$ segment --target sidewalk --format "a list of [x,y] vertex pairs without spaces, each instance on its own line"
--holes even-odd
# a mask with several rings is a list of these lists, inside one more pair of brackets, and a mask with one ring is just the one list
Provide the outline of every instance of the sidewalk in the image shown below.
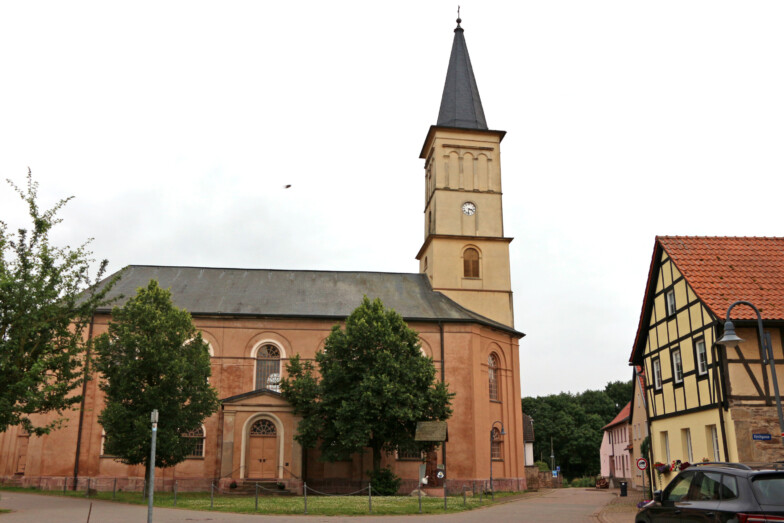
[[608,491],[615,496],[609,503],[604,506],[597,516],[601,523],[628,523],[633,522],[638,511],[637,504],[643,500],[643,492],[640,490],[629,489],[627,497],[620,497],[620,490],[616,488]]

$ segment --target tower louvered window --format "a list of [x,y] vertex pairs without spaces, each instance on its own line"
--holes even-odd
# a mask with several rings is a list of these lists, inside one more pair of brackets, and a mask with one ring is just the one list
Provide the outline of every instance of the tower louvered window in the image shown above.
[[469,248],[464,251],[463,257],[464,265],[464,277],[469,278],[479,278],[480,271],[479,268],[479,254],[477,250],[472,248]]

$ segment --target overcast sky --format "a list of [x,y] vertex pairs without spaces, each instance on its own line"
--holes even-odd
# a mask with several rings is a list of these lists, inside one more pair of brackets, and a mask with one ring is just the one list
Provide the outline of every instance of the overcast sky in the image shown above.
[[[73,194],[56,234],[57,242],[74,245],[91,236],[96,257],[109,259],[112,272],[128,264],[417,272],[416,254],[423,240],[424,170],[418,156],[429,126],[436,121],[455,24],[457,2],[400,0],[396,2],[341,1],[259,2],[2,2],[0,8],[0,177],[23,183],[29,165],[46,205]],[[512,237],[511,256],[516,328],[527,334],[520,344],[523,396],[602,388],[608,381],[631,379],[628,361],[639,318],[655,235],[782,236],[784,149],[784,1],[493,1],[462,3],[463,27],[489,127],[509,132],[502,145],[505,232]],[[0,218],[13,227],[24,225],[25,210],[7,185],[0,185]]]

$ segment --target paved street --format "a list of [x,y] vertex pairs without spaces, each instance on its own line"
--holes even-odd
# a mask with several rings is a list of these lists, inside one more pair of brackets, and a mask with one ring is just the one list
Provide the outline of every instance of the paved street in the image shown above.
[[[265,522],[336,523],[340,522],[361,523],[410,523],[415,521],[436,522],[459,522],[492,521],[500,523],[510,521],[570,523],[596,521],[596,516],[604,506],[616,497],[611,492],[580,489],[563,489],[543,491],[527,495],[521,499],[459,514],[424,516],[384,516],[340,517],[310,516],[271,516],[249,515],[156,508],[154,514],[156,523],[203,522],[223,522],[236,523]],[[86,521],[91,501],[86,499],[50,496],[11,492],[2,492],[1,508],[10,509],[15,512],[0,515],[0,523],[69,523]],[[92,501],[91,523],[138,523],[146,520],[146,506],[128,505],[103,501]]]

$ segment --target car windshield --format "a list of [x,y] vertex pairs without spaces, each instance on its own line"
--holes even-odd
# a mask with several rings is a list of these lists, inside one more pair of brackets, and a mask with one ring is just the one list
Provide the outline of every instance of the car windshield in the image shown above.
[[760,504],[766,505],[780,505],[784,504],[784,473],[780,474],[762,474],[755,476],[752,480],[752,484],[755,496]]

